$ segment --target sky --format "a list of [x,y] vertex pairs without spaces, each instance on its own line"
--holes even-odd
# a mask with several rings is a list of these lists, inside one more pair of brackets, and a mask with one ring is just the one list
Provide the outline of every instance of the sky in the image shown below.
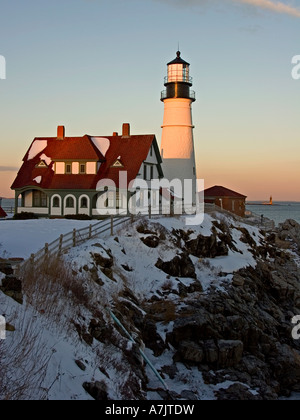
[[271,194],[275,200],[300,201],[300,80],[292,79],[293,57],[300,54],[300,0],[280,1],[262,0],[27,0],[0,0],[0,54],[6,61],[6,79],[1,79],[4,61],[0,59],[0,196],[13,197],[10,186],[32,140],[36,137],[56,136],[57,125],[66,125],[66,136],[80,136],[86,134],[100,136],[111,135],[115,131],[121,131],[122,123],[130,122],[132,134],[155,134],[160,143],[164,108],[160,100],[168,62],[175,58],[179,43],[183,59],[190,63],[197,100],[193,105],[193,116],[198,178],[205,179],[205,186],[222,185],[247,195],[249,200],[267,200]]

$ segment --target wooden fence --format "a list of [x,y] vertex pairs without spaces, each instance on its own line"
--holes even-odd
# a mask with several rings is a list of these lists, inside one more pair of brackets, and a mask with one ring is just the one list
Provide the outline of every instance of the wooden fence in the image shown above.
[[63,235],[51,243],[46,243],[44,247],[35,254],[31,254],[30,258],[17,265],[17,271],[29,263],[33,265],[42,261],[51,256],[60,256],[64,252],[104,233],[110,232],[113,236],[115,228],[124,224],[127,222],[132,221],[132,217],[121,217],[117,218],[111,217],[111,218],[103,220],[95,224],[92,224],[85,228],[79,229],[80,230],[74,229],[73,231]]
[[12,206],[2,206],[2,209],[8,214],[15,214],[15,208]]

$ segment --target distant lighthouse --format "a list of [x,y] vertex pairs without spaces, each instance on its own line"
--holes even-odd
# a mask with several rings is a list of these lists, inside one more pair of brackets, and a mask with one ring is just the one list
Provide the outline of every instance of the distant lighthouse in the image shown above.
[[193,131],[194,127],[192,119],[192,104],[195,100],[195,92],[190,89],[192,85],[192,79],[190,76],[190,64],[185,61],[181,58],[181,52],[178,50],[176,59],[167,64],[168,70],[168,74],[165,80],[165,85],[166,89],[161,94],[161,100],[164,104],[164,117],[162,129],[161,153],[163,160],[163,168],[165,177],[170,181],[174,179],[180,179],[184,186],[184,180],[192,180],[193,184],[193,204],[195,203],[196,183],[196,170]]

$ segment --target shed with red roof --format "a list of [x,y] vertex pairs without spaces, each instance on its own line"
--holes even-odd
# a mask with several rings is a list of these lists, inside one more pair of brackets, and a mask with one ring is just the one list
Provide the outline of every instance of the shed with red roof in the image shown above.
[[223,209],[231,212],[240,216],[245,217],[246,201],[247,196],[246,196],[222,186],[216,186],[209,188],[204,191],[204,199],[206,204],[213,204]]

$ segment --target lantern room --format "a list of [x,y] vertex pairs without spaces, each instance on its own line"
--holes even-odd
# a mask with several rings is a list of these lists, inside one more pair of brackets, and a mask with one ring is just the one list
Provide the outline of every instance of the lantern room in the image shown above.
[[190,64],[181,58],[181,53],[179,50],[177,53],[177,57],[167,65],[168,67],[168,74],[165,80],[165,85],[167,89],[161,93],[161,99],[162,101],[173,98],[186,98],[195,101],[195,92],[190,90],[190,88],[192,85],[192,80],[189,69],[190,68]]
[[168,63],[168,75],[166,79],[167,84],[168,83],[173,82],[181,82],[190,83],[191,86],[192,84],[192,80],[189,76],[189,68],[190,64],[185,61],[181,58],[181,52],[179,51],[178,50],[176,59]]

